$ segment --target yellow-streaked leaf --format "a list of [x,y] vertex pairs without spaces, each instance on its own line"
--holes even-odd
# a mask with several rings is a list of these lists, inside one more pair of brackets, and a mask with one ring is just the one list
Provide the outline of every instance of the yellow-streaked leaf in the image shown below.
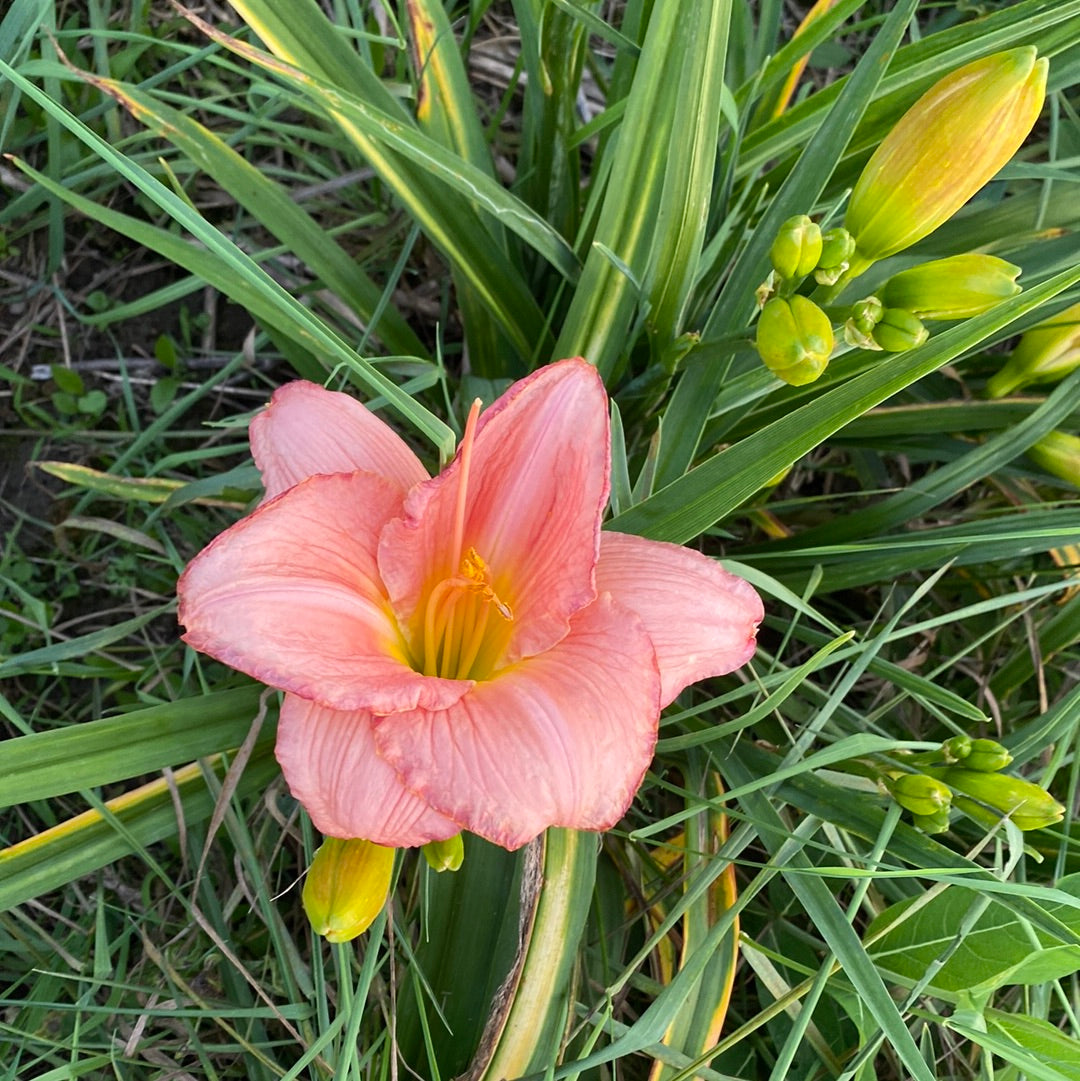
[[[74,463],[46,460],[33,463],[38,469],[77,487],[128,502],[163,503],[176,492],[184,488],[188,482],[174,479],[147,477],[142,478],[122,477]],[[248,500],[234,500],[206,497],[200,497],[191,501],[201,505],[242,509],[247,506]]]

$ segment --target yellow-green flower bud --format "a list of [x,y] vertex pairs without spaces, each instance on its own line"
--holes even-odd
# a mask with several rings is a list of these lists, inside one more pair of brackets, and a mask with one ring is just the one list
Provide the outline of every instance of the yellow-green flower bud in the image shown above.
[[970,253],[924,263],[895,274],[882,288],[881,297],[887,307],[903,309],[922,319],[959,319],[972,317],[988,310],[1000,301],[1018,294],[1022,288],[1014,282],[1020,273],[1020,268],[994,256]]
[[384,906],[390,889],[395,850],[360,839],[343,839],[327,837],[316,852],[305,881],[302,896],[303,906],[313,929],[331,942],[344,942],[356,937],[368,928]]
[[970,753],[963,761],[963,768],[980,772],[996,772],[1008,766],[1012,760],[1012,756],[1006,748],[996,741],[989,739],[976,739],[972,741]]
[[1024,779],[1004,774],[981,772],[955,767],[945,773],[944,778],[953,789],[1009,816],[1012,822],[1022,831],[1041,828],[1054,824],[1062,819],[1065,808],[1044,789]]
[[1006,363],[987,383],[987,393],[994,398],[1000,398],[1030,383],[1051,382],[1064,377],[1080,365],[1080,304],[1076,304],[1027,331]]
[[913,815],[913,825],[929,835],[939,834],[947,831],[949,827],[949,810],[945,808],[930,815]]
[[863,266],[909,247],[945,222],[1009,161],[1031,130],[1043,106],[1048,65],[1045,58],[1036,59],[1035,47],[1025,46],[987,56],[959,68],[932,86],[905,114],[876,149],[852,191],[844,223],[857,241],[855,264]]
[[888,352],[900,352],[917,347],[928,339],[928,331],[920,320],[909,312],[899,308],[886,308],[881,318],[874,327],[872,335],[873,339],[880,348]]
[[949,809],[952,797],[949,787],[940,780],[922,773],[901,774],[887,783],[891,795],[903,808],[918,816],[932,816]]
[[806,215],[797,215],[785,221],[778,231],[770,250],[770,257],[773,267],[781,279],[802,279],[817,266],[822,250],[822,236],[820,227]]
[[956,763],[967,757],[971,752],[973,741],[966,733],[951,737],[942,743],[941,748],[943,761],[948,764]]
[[855,239],[849,231],[842,227],[834,227],[822,233],[822,250],[818,263],[819,267],[829,269],[846,264],[855,251]]
[[1056,430],[1050,432],[1027,450],[1027,454],[1044,470],[1076,487],[1080,487],[1080,437]]
[[800,386],[815,381],[826,368],[834,345],[834,340],[831,322],[823,310],[807,298],[797,294],[787,298],[772,297],[762,309],[757,328],[756,347],[765,365],[780,378],[791,385]]
[[834,285],[848,268],[855,251],[855,239],[845,228],[837,227],[825,231],[822,235],[822,250],[817,267],[814,271],[814,278],[820,285]]
[[423,854],[430,868],[436,872],[451,871],[457,871],[462,864],[464,857],[464,848],[461,832],[445,840],[429,842],[423,845]]

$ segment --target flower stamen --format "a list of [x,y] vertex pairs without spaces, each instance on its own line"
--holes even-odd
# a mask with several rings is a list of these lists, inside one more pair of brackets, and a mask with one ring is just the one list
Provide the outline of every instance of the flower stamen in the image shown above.
[[490,611],[493,607],[507,624],[513,620],[512,610],[495,592],[489,567],[471,546],[461,561],[458,573],[439,582],[431,591],[425,609],[424,626],[423,675],[457,679],[476,678],[476,670],[489,672],[503,646],[505,630],[490,626]]

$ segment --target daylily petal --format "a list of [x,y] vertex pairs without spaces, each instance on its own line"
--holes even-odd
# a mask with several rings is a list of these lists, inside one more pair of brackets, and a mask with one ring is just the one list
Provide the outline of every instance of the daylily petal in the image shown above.
[[508,669],[490,681],[477,683],[458,703],[444,711],[414,711],[374,719],[376,749],[400,774],[404,783],[436,809],[476,833],[507,848],[517,848],[551,825],[599,831],[614,825],[629,806],[652,756],[657,732],[660,681],[651,644],[640,619],[605,595],[573,617],[570,633],[552,649]]
[[318,474],[349,473],[359,469],[385,478],[403,493],[429,476],[412,449],[387,425],[351,396],[328,390],[312,382],[294,381],[275,391],[267,408],[253,419],[249,429],[251,448],[269,499],[310,476]]
[[680,546],[613,532],[602,534],[597,570],[597,589],[608,593],[642,619],[655,648],[662,681],[661,705],[668,705],[683,688],[698,680],[728,673],[745,663],[754,653],[756,629],[763,616],[763,605],[757,593],[747,582],[723,570],[715,560]]
[[458,824],[431,809],[428,804],[405,788],[396,772],[376,754],[370,714],[365,711],[342,712],[326,708],[292,695],[286,695],[281,708],[275,752],[293,796],[304,805],[316,827],[325,835],[342,838],[361,838],[390,847],[418,846],[433,840],[443,840],[461,831]]
[[179,620],[187,629],[187,643],[266,683],[338,709],[372,709],[382,713],[418,708],[445,708],[467,690],[469,683],[426,678],[412,671],[375,565],[376,538],[383,523],[400,508],[400,494],[389,482],[370,474],[360,472],[311,477],[265,505],[218,537],[189,566],[179,582]]
[[[505,662],[547,650],[567,632],[569,617],[595,597],[593,578],[600,518],[607,499],[610,458],[607,399],[600,377],[590,365],[578,358],[550,365],[513,385],[480,419],[472,451],[462,536],[464,549],[474,548],[490,569],[496,595],[513,612],[514,630]],[[438,581],[457,572],[462,553],[452,551],[463,463],[460,449],[456,460],[436,478],[413,489],[405,500],[405,518],[388,524],[379,551],[379,567],[401,625],[417,635],[421,600]]]

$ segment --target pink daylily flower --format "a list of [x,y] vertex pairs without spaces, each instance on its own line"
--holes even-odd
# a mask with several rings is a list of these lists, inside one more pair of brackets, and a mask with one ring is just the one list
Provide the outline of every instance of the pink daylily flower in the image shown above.
[[512,850],[552,825],[588,830],[610,829],[627,810],[653,755],[660,710],[691,682],[732,671],[750,658],[763,611],[757,592],[711,559],[682,547],[600,530],[609,490],[610,444],[607,395],[595,369],[579,358],[552,364],[517,382],[482,415],[474,404],[456,458],[432,479],[403,440],[353,398],[302,381],[284,385],[251,424],[251,446],[268,498],[255,512],[223,533],[192,561],[179,582],[180,613],[187,643],[285,692],[275,751],[291,790],[324,834],[403,848],[446,838],[464,828]]

